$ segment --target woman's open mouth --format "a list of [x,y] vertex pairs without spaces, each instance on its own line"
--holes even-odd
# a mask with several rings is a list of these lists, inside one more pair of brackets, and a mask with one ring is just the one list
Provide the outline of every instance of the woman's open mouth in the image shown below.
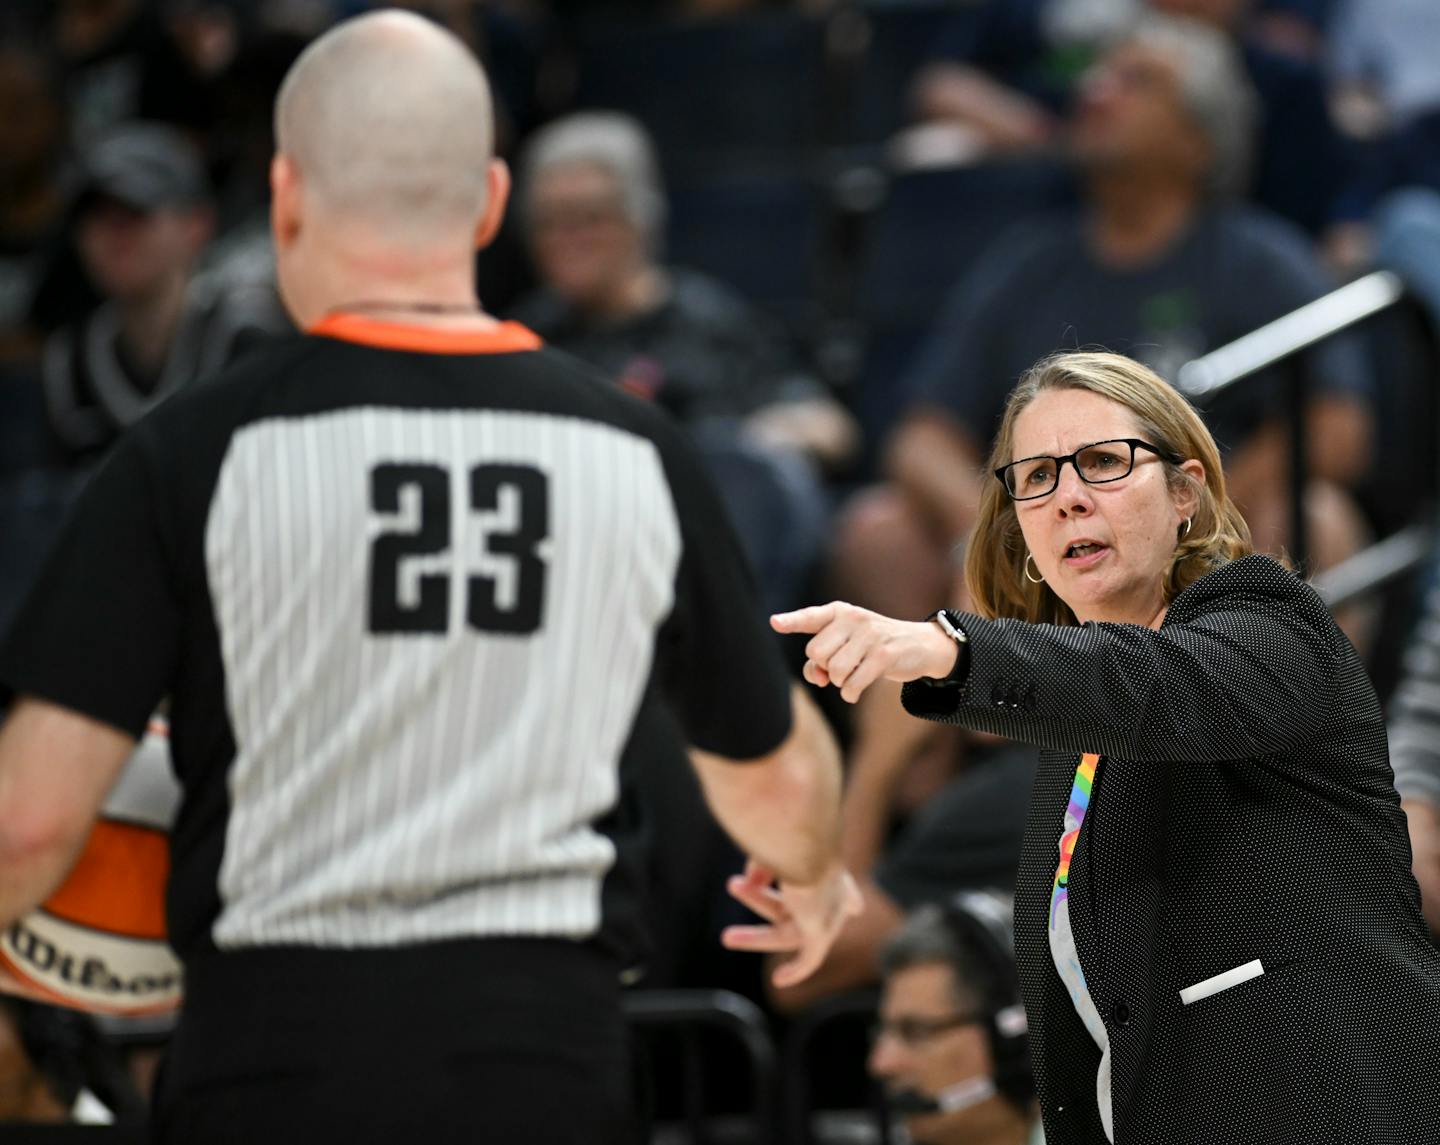
[[1068,546],[1064,554],[1063,563],[1067,566],[1075,568],[1082,568],[1089,567],[1098,562],[1110,551],[1109,547],[1098,542],[1088,541],[1081,541]]

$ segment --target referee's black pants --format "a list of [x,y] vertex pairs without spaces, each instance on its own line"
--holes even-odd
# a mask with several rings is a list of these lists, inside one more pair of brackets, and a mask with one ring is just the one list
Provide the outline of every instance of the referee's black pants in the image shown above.
[[629,1145],[633,1139],[629,1061],[620,1009],[616,962],[591,947],[555,940],[493,939],[384,950],[263,949],[205,957],[187,963],[186,1006],[161,1074],[154,1110],[154,1141],[168,1145],[308,1145],[413,1142],[417,1145]]

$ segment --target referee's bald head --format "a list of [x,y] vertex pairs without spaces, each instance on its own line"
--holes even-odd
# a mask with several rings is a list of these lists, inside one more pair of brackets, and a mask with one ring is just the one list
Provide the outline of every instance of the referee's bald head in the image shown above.
[[487,207],[487,173],[493,154],[493,115],[489,84],[475,56],[458,38],[422,17],[397,10],[383,10],[345,21],[314,41],[291,67],[277,98],[275,120],[278,156],[293,165],[317,208],[351,223],[373,226],[408,242],[439,239],[461,227],[472,231]]

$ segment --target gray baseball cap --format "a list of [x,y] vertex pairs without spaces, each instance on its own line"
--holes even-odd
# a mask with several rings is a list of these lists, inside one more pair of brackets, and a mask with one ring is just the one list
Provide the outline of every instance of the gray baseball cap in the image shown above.
[[82,157],[74,201],[77,211],[98,198],[110,198],[145,212],[174,207],[184,208],[204,205],[212,199],[209,181],[199,150],[179,130],[159,123],[131,122],[107,132]]

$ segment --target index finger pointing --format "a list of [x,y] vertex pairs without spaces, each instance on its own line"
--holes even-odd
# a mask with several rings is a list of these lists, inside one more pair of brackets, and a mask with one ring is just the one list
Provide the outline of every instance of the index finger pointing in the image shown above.
[[789,612],[772,615],[770,619],[772,627],[778,632],[816,634],[835,619],[838,603],[832,602],[824,605],[809,607]]

